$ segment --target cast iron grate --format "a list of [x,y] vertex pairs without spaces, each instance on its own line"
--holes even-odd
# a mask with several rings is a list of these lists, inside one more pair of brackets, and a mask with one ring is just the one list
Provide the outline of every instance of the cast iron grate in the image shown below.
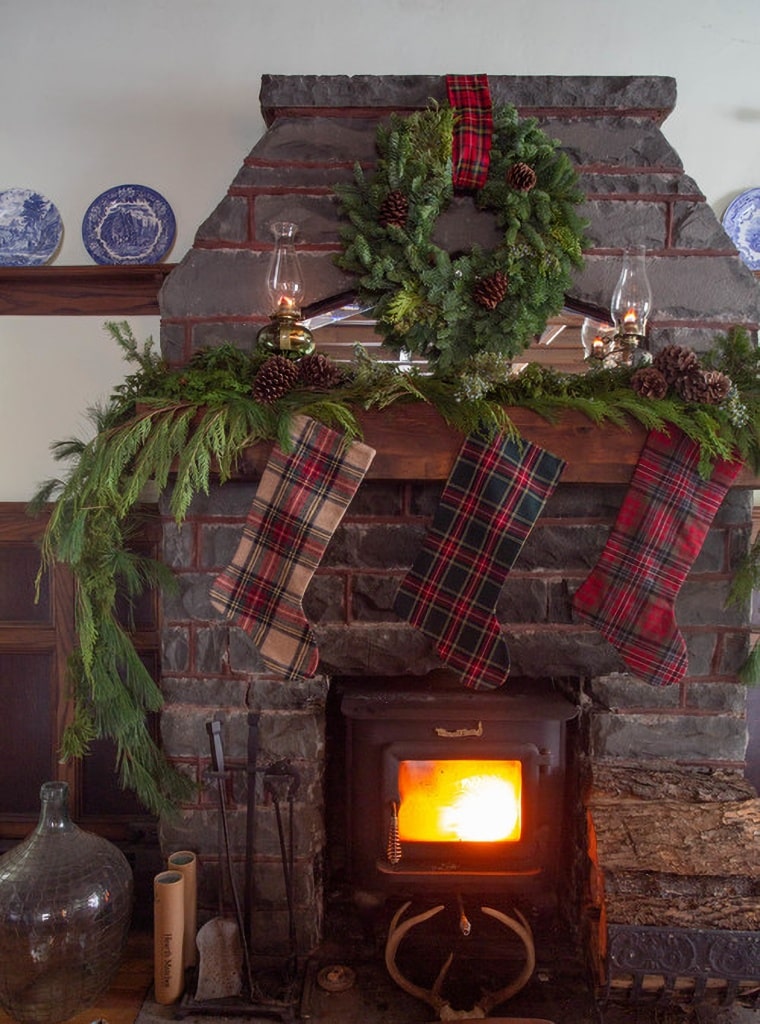
[[738,1000],[754,1009],[760,995],[760,933],[750,931],[708,930],[608,924],[607,982],[603,1001],[625,999],[632,1002],[689,1003],[716,1002],[726,1007]]

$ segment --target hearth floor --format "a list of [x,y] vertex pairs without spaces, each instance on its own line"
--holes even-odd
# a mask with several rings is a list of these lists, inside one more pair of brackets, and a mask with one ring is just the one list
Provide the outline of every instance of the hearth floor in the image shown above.
[[[292,1013],[231,1015],[178,1013],[176,1007],[158,1006],[149,992],[135,1024],[164,1024],[180,1017],[188,1024],[206,1024],[210,1021],[224,1020],[231,1024],[270,1024],[273,1019],[289,1024],[382,1024],[434,1024],[438,1019],[432,1008],[401,991],[388,976],[382,964],[343,957],[340,963],[355,972],[355,984],[344,992],[326,992],[307,980],[303,997]],[[638,1005],[610,1003],[598,1007],[581,976],[568,968],[568,963],[556,962],[550,966],[539,967],[535,979],[513,999],[496,1008],[488,1019],[494,1024],[599,1024],[759,1024],[760,1012],[735,1005],[726,1009],[705,1004],[699,1007]],[[327,957],[331,966],[336,958]]]
[[[304,966],[285,1009],[273,1005],[272,1012],[220,1013],[209,1011],[197,1014],[186,1006],[158,1006],[149,992],[135,1024],[161,1024],[181,1017],[187,1024],[206,1024],[213,1019],[236,1024],[271,1024],[272,1019],[288,1024],[430,1024],[440,1019],[431,1006],[401,990],[387,972],[377,934],[341,911],[328,920],[325,942]],[[695,1007],[685,1004],[627,1003],[610,999],[602,1004],[596,997],[584,966],[582,955],[565,933],[554,928],[536,934],[536,967],[531,979],[517,995],[493,1009],[488,1019],[494,1024],[549,1022],[553,1024],[760,1024],[760,1011],[734,1004],[728,1008],[706,1003]],[[476,984],[483,982],[482,960],[471,973],[466,957],[453,963],[443,990],[455,1011],[464,1011],[459,1019],[473,1020],[466,1011],[478,999],[479,989],[468,990],[468,974],[481,975]],[[501,987],[520,970],[519,960],[503,963],[504,976],[493,960],[494,978],[486,978],[486,989]],[[433,978],[446,956],[440,951],[450,944],[443,933],[427,954],[429,974]],[[337,975],[352,983],[342,991],[327,991],[322,985],[327,968],[332,979]],[[418,983],[429,984],[411,970],[407,973]]]

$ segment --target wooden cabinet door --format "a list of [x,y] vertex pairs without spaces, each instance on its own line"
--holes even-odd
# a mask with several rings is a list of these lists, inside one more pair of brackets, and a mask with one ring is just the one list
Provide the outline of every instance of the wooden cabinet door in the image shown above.
[[[36,598],[35,581],[39,565],[39,542],[45,528],[46,518],[29,518],[23,504],[0,502],[0,737],[0,843],[6,847],[7,841],[26,836],[38,818],[40,786],[47,780],[66,780],[69,784],[72,816],[86,828],[114,839],[127,838],[138,820],[149,817],[133,795],[120,789],[114,768],[114,751],[108,741],[97,741],[84,761],[62,763],[58,756],[60,738],[70,712],[66,684],[66,663],[74,644],[74,584],[69,570],[56,564],[43,578]],[[158,638],[157,607],[154,595],[146,595],[136,617],[136,643],[151,670],[158,671]]]

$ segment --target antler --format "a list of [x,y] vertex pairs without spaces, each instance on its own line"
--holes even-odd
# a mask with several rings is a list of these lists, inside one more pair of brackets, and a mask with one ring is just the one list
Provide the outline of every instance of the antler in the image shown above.
[[445,908],[443,903],[415,915],[402,924],[398,924],[412,903],[408,902],[400,906],[393,915],[385,945],[385,965],[391,978],[400,988],[431,1006],[441,1021],[487,1017],[495,1007],[513,996],[530,980],[536,966],[536,948],[530,926],[519,910],[515,910],[519,921],[489,906],[480,906],[483,913],[487,913],[512,931],[522,940],[526,950],[525,964],[518,976],[507,985],[492,992],[484,992],[471,1010],[454,1010],[440,992],[453,961],[455,953],[450,953],[430,988],[424,988],[405,977],[395,964],[395,955],[402,940],[416,926],[428,921]]
[[400,919],[409,907],[411,901],[407,901],[395,913],[390,924],[385,953],[385,963],[391,977],[401,989],[432,1006],[441,1019],[446,1019],[444,1015],[447,1008],[451,1009],[447,1001],[441,997],[440,992],[444,979],[453,959],[453,953],[449,954],[432,987],[428,990],[410,981],[402,975],[395,961],[396,954],[401,941],[413,927],[430,919],[444,909],[444,905],[439,905],[407,919],[403,924],[399,924]]
[[490,993],[485,993],[475,1006],[483,1011],[483,1016],[487,1016],[494,1007],[504,1002],[521,990],[530,979],[534,971],[536,959],[535,954],[535,947],[530,926],[525,918],[519,910],[515,909],[518,921],[506,914],[490,907],[484,906],[480,908],[482,912],[492,917],[513,931],[523,942],[526,948],[526,963],[517,978],[502,988]]
[[453,953],[449,954],[431,988],[426,990],[403,976],[395,961],[400,943],[412,928],[432,918],[444,909],[444,905],[439,905],[399,923],[401,918],[410,905],[409,900],[397,910],[390,924],[385,953],[385,963],[391,977],[401,989],[432,1006],[442,1021],[486,1017],[494,1007],[505,1001],[522,989],[532,975],[535,965],[535,948],[529,924],[520,912],[515,911],[520,921],[492,908],[481,907],[482,912],[492,917],[510,929],[523,941],[527,953],[526,962],[519,976],[507,985],[494,992],[484,994],[471,1010],[454,1010],[441,994],[443,983],[453,960]]

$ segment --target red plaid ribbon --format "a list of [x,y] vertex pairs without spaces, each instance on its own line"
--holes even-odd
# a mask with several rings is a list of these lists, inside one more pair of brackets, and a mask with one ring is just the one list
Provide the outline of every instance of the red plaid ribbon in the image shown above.
[[473,190],[480,189],[485,185],[489,168],[493,125],[492,108],[487,75],[447,75],[446,81],[449,104],[456,112],[452,150],[452,179],[455,188]]
[[675,600],[726,493],[742,466],[741,461],[718,461],[708,481],[699,474],[699,446],[674,427],[669,434],[655,431],[649,433],[612,531],[595,568],[576,593],[572,602],[579,615],[593,625],[617,648],[626,664],[636,675],[656,686],[677,683],[689,668],[686,646],[675,619]]
[[495,688],[506,682],[510,668],[509,653],[494,613],[501,588],[547,500],[555,488],[566,463],[528,441],[515,442],[499,435],[493,439],[473,434],[465,440],[444,489],[431,526],[410,572],[400,586],[394,606],[397,613],[434,640],[440,658],[462,674],[464,684],[472,689]]
[[233,561],[216,579],[210,591],[211,604],[251,636],[265,665],[288,678],[313,675],[318,665],[318,653],[313,633],[304,615],[301,600],[331,538],[374,457],[375,450],[358,442],[347,444],[344,436],[305,416],[294,417],[292,433],[293,449],[289,454],[275,446],[264,471]]

